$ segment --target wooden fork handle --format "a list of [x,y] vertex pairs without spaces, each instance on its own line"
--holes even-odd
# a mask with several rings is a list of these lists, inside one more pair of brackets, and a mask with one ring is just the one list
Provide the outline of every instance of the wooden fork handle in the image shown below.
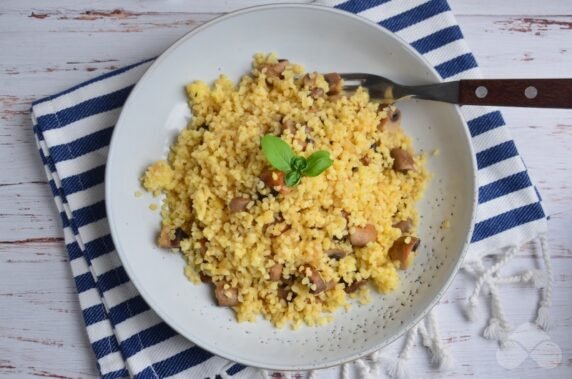
[[572,108],[572,79],[478,79],[474,80],[459,80],[459,105],[483,105],[504,106],[527,107],[556,108]]

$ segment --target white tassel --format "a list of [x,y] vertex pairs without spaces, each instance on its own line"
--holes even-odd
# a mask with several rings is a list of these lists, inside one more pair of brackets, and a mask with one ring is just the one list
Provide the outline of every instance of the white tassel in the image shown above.
[[545,330],[548,330],[550,326],[549,309],[552,303],[552,298],[553,276],[551,260],[548,251],[546,236],[540,236],[541,254],[543,259],[546,272],[546,278],[545,285],[542,292],[540,306],[535,323],[541,328]]
[[541,305],[538,311],[537,316],[535,323],[541,328],[545,330],[549,329],[551,325],[549,314],[549,307],[547,306]]
[[499,284],[520,283],[532,282],[535,288],[544,288],[544,273],[540,270],[535,269],[533,270],[529,270],[521,274],[512,276],[497,276],[491,279],[495,284]]
[[452,370],[455,366],[454,358],[453,357],[448,350],[449,349],[444,349],[440,357],[440,361],[436,362],[438,368],[442,371],[448,371]]
[[342,366],[342,379],[350,379],[349,376],[349,363],[344,363]]
[[534,269],[536,270],[530,270],[531,276],[531,280],[535,288],[541,288],[545,287],[545,282],[544,273],[540,270]]
[[263,379],[270,379],[270,377],[267,370],[262,369],[261,368],[260,373]]
[[472,301],[468,301],[464,308],[466,318],[470,321],[473,322],[477,320],[476,307],[477,309],[476,299]]
[[437,324],[435,313],[435,308],[428,314],[428,323],[430,331],[432,335],[432,351],[433,355],[432,359],[432,363],[441,370],[444,371],[449,370],[453,368],[453,358],[446,347],[442,343],[440,335]]
[[383,361],[384,359],[381,354],[381,350],[379,350],[370,355],[371,363],[372,361],[372,370],[371,374],[372,374],[374,378],[378,378],[380,376],[379,372]]
[[491,300],[491,317],[489,321],[489,325],[484,329],[483,334],[485,338],[497,341],[501,349],[505,349],[508,336],[512,328],[508,322],[504,313],[496,285],[492,281],[489,285]]
[[437,323],[435,315],[435,310],[434,308],[424,320],[427,324],[427,330],[423,324],[418,325],[418,331],[422,338],[423,345],[429,349],[431,353],[431,359],[432,365],[443,371],[450,370],[453,366],[453,358],[443,344],[442,344],[440,335],[437,327]]
[[358,369],[360,377],[366,379],[370,377],[370,372],[369,367],[368,367],[363,359],[358,359],[354,362]]
[[419,326],[416,325],[409,331],[406,337],[405,343],[401,351],[397,360],[393,359],[385,359],[386,369],[387,375],[391,378],[403,379],[408,377],[406,366],[407,361],[409,357],[410,352],[414,344],[414,339],[417,335]]
[[489,321],[488,326],[484,329],[483,334],[485,338],[498,341],[502,341],[506,340],[507,335],[505,330],[501,327],[500,322],[497,318],[493,317]]
[[418,326],[418,332],[422,338],[422,342],[425,347],[430,349],[432,345],[432,342],[427,330],[423,324],[423,322],[427,319],[424,319]]
[[387,368],[387,373],[390,378],[403,379],[409,378],[408,373],[406,367],[407,359],[405,358],[400,357],[392,362],[391,363]]
[[478,271],[482,271],[477,280],[474,291],[469,298],[466,310],[466,314],[470,321],[475,319],[475,309],[477,305],[477,299],[480,294],[482,289],[485,284],[492,285],[491,280],[494,274],[495,274],[507,263],[511,260],[518,250],[516,246],[510,248],[499,261],[487,269],[485,270],[481,260],[472,262],[476,272]]

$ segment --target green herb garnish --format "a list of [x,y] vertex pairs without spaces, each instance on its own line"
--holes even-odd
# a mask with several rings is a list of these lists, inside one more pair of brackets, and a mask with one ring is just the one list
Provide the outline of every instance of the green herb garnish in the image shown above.
[[285,173],[285,183],[287,187],[292,187],[298,184],[302,176],[316,177],[333,164],[328,151],[318,151],[310,155],[308,158],[297,156],[288,144],[280,138],[273,135],[265,135],[261,140],[261,146],[264,154],[269,163],[276,169]]

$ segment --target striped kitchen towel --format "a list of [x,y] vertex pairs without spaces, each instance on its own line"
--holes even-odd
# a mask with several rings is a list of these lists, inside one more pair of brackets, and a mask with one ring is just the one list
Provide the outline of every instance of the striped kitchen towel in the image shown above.
[[[121,108],[134,85],[153,61],[149,60],[105,74],[57,94],[32,103],[33,126],[40,154],[61,219],[71,267],[77,289],[87,331],[101,376],[107,379],[124,377],[147,378],[183,377],[188,378],[251,378],[261,373],[257,370],[214,356],[177,334],[158,317],[141,298],[127,276],[116,253],[109,233],[104,206],[104,172],[110,138]],[[530,282],[543,289],[536,323],[543,327],[548,325],[547,311],[551,301],[551,268],[543,236],[547,223],[541,202],[500,113],[492,108],[468,107],[463,110],[472,138],[478,164],[479,198],[477,221],[464,268],[475,277],[475,288],[468,301],[467,311],[470,316],[480,294],[485,288],[492,298],[491,317],[483,336],[502,342],[510,327],[502,311],[498,295],[498,284],[519,281]],[[479,77],[479,69],[445,0],[350,0],[343,2],[326,1],[322,3],[369,18],[407,41],[429,61],[443,78],[448,80]],[[391,375],[403,374],[404,364],[415,336],[420,335],[441,366],[447,366],[448,356],[439,341],[434,315],[430,314],[426,320],[414,328],[405,339],[404,349],[397,359],[385,363]],[[539,271],[529,271],[510,277],[503,277],[498,272],[517,252],[520,245],[535,238],[540,241],[546,276],[543,281]],[[371,360],[358,360],[355,364],[359,376],[366,376],[383,361],[377,352]],[[338,370],[343,377],[352,376],[347,365]],[[487,266],[482,258],[492,255],[496,263]],[[314,377],[333,374],[331,370],[311,373]]]

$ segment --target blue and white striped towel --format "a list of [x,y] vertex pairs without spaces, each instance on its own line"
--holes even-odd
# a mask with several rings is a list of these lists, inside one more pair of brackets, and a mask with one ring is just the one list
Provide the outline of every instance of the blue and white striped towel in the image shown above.
[[[107,379],[131,376],[137,378],[163,378],[172,376],[190,378],[252,377],[256,371],[212,355],[178,335],[158,318],[138,294],[123,268],[114,249],[106,219],[103,186],[105,164],[111,135],[122,106],[134,85],[150,64],[149,60],[114,71],[33,103],[34,130],[51,189],[62,220],[67,250],[87,330],[101,376]],[[462,109],[470,130],[478,164],[479,202],[476,225],[468,258],[467,272],[488,278],[497,274],[498,267],[486,268],[480,260],[483,255],[496,251],[501,265],[510,259],[521,243],[540,237],[546,228],[546,218],[538,196],[500,113],[490,109],[473,107]],[[406,40],[432,64],[444,79],[479,78],[477,63],[463,40],[463,36],[445,0],[351,0],[343,2],[326,3],[373,20]],[[550,263],[546,252],[544,256],[549,276],[541,303],[542,307],[537,323],[545,326],[547,308],[550,304]],[[503,317],[493,310],[488,336],[499,336],[499,328],[509,328]],[[482,280],[471,299],[475,300],[486,280]]]

